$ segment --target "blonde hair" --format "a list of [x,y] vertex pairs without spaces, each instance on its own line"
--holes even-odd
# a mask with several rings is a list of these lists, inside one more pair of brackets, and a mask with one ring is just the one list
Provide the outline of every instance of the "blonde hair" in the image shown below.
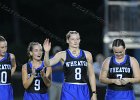
[[30,42],[27,49],[27,52],[29,59],[30,62],[32,59],[32,55],[30,55],[30,52],[34,49],[32,48],[36,45],[42,45],[38,42]]
[[6,39],[2,36],[0,36],[0,41],[6,41]]
[[71,34],[80,34],[76,31],[69,31],[66,35],[66,39],[69,39]]

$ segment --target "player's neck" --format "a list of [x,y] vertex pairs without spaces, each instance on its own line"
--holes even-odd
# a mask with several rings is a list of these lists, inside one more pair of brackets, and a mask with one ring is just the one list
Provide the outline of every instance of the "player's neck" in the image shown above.
[[68,49],[72,52],[79,52],[81,50],[78,48],[70,48]]
[[34,68],[38,68],[40,65],[42,61],[40,60],[34,60],[33,59],[32,64]]
[[70,52],[75,56],[78,56],[80,52],[80,49],[78,48],[69,48]]
[[116,62],[118,62],[119,63],[124,61],[125,57],[125,55],[121,58],[116,58]]

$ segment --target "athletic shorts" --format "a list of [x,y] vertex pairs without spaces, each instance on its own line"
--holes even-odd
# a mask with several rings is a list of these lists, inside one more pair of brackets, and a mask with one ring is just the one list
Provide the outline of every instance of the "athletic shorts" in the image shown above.
[[106,93],[105,100],[135,100],[135,98],[133,90],[119,91],[108,89],[107,88]]
[[48,93],[41,94],[39,93],[33,93],[25,92],[24,95],[24,100],[49,100],[49,98]]
[[90,100],[90,95],[88,85],[85,83],[76,83],[78,84],[72,83],[65,83],[67,82],[63,83],[62,87],[61,96],[61,100]]
[[14,100],[13,97],[13,89],[11,85],[9,84],[5,85],[0,85],[0,100]]

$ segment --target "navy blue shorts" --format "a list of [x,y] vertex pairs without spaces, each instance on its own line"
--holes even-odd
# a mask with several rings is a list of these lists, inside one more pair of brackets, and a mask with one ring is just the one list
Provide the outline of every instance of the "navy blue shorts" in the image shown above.
[[106,92],[105,100],[135,100],[135,98],[133,90],[120,91],[110,90],[112,89],[107,89]]
[[62,87],[61,96],[61,100],[90,100],[90,97],[88,85],[86,83],[82,84],[81,83],[77,84],[69,83],[63,83]]

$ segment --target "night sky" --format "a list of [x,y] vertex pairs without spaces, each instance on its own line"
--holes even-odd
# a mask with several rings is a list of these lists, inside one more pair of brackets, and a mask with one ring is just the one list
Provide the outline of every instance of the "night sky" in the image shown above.
[[[16,55],[18,66],[20,66],[27,61],[28,60],[26,52],[27,52],[27,47],[29,42],[33,41],[37,41],[41,43],[43,43],[44,39],[49,37],[52,43],[52,46],[58,45],[62,46],[63,50],[67,49],[67,45],[65,42],[65,34],[70,30],[75,30],[79,32],[81,36],[81,48],[90,51],[93,55],[94,58],[97,53],[103,53],[103,48],[102,37],[104,21],[104,5],[103,0],[2,0],[4,1],[0,1],[0,34],[4,36],[7,39],[8,43],[8,51],[13,53]],[[18,70],[20,70],[20,67],[19,68]]]

